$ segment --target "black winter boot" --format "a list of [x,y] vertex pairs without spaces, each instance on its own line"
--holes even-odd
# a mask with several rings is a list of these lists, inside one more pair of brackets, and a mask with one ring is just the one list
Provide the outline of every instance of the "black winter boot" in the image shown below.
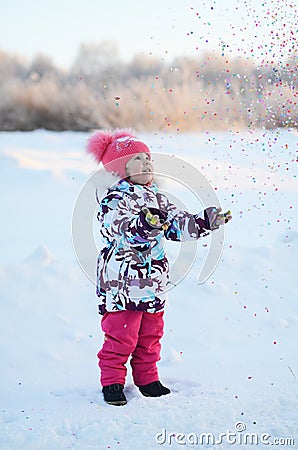
[[120,405],[125,405],[127,402],[126,398],[123,392],[124,386],[121,384],[110,384],[112,385],[104,386],[102,390],[105,402],[111,405],[122,406]]
[[160,381],[156,381],[143,386],[138,386],[139,389],[142,394],[143,395],[147,397],[160,397],[160,396],[169,394],[172,391],[166,387],[162,385]]

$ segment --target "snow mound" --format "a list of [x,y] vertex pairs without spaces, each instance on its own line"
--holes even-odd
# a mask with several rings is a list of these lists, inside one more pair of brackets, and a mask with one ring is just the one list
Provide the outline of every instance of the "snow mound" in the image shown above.
[[297,232],[293,230],[288,230],[280,235],[278,241],[282,243],[290,243],[297,242],[298,240],[298,232]]
[[25,259],[25,262],[31,264],[35,264],[47,266],[53,263],[54,259],[49,249],[44,245],[42,245],[38,247]]

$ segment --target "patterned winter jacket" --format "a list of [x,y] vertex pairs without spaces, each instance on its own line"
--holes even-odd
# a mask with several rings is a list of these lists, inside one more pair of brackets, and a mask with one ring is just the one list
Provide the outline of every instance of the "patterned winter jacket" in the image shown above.
[[[163,244],[163,238],[175,241],[195,240],[204,235],[208,234],[209,227],[208,220],[178,209],[174,204],[170,203],[166,196],[158,192],[158,188],[155,183],[147,186],[133,184],[124,179],[108,190],[105,196],[99,202],[98,218],[100,225],[100,230],[105,242],[105,246],[99,254],[97,266],[97,294],[99,298],[99,313],[103,314],[108,311],[130,310],[145,311],[153,313],[163,310],[165,305],[167,285],[169,281],[169,267]],[[146,221],[141,211],[143,207],[150,208],[157,208],[165,213],[170,224],[166,230],[162,230],[151,227]]]

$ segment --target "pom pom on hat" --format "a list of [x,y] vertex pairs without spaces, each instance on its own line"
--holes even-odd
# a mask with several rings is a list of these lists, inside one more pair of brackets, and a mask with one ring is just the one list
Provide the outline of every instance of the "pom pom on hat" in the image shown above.
[[87,144],[87,152],[91,154],[97,162],[101,162],[104,155],[109,145],[115,140],[119,138],[128,137],[134,137],[131,131],[127,129],[119,129],[114,132],[107,130],[98,130],[93,132],[89,138]]
[[109,130],[97,130],[92,133],[87,142],[87,152],[91,154],[98,163],[102,162],[106,170],[110,172],[115,172],[123,178],[126,178],[126,165],[129,160],[135,154],[144,152],[150,155],[150,151],[148,147],[134,136],[132,131],[128,129],[117,129],[113,132]]

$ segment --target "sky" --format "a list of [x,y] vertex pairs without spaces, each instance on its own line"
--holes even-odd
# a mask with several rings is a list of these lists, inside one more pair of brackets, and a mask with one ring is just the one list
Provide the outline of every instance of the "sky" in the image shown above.
[[0,49],[6,52],[21,55],[29,59],[40,53],[47,55],[57,66],[68,68],[73,64],[81,43],[101,43],[105,41],[113,41],[117,46],[120,58],[124,60],[131,60],[134,55],[141,53],[168,60],[182,55],[195,56],[207,50],[242,56],[252,56],[259,59],[271,53],[283,58],[295,44],[297,50],[297,19],[298,15],[296,0],[207,0],[203,1],[173,0],[107,0],[38,0],[28,0],[24,3],[19,0],[2,1],[0,21]]

